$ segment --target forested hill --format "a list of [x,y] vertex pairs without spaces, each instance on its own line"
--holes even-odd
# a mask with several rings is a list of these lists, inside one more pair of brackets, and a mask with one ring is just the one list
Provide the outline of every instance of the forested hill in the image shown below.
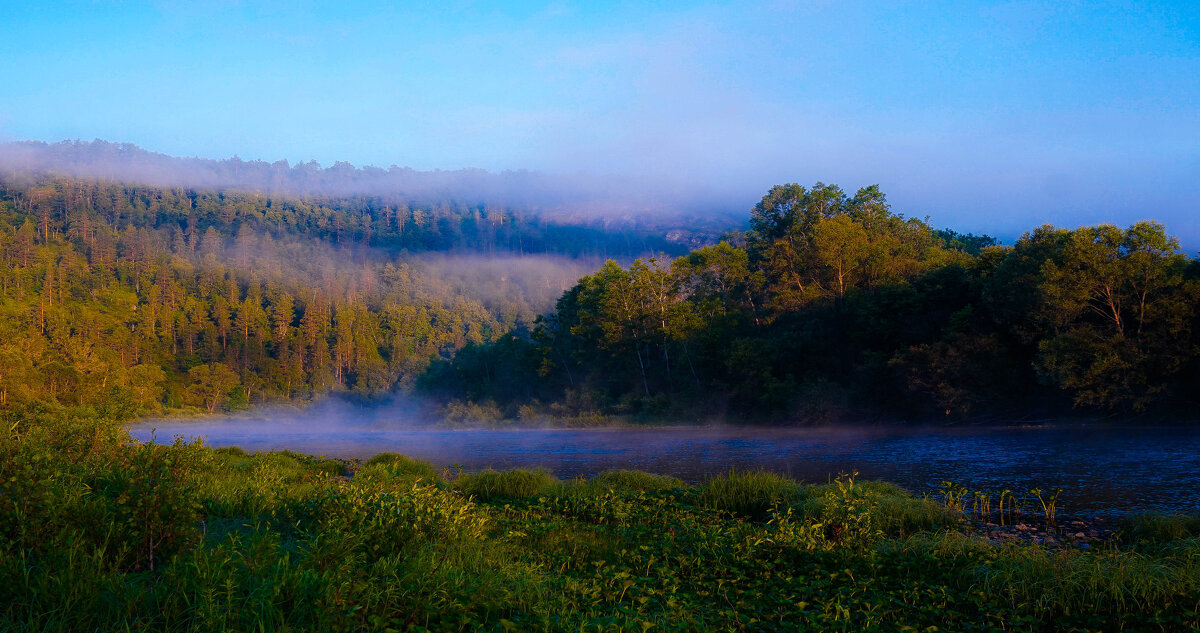
[[499,207],[454,205],[448,201],[420,207],[378,197],[315,198],[278,194],[125,184],[26,171],[0,175],[0,408],[42,403],[96,408],[119,417],[177,407],[200,407],[209,411],[275,399],[304,399],[333,389],[373,395],[409,383],[436,357],[447,357],[467,343],[483,344],[512,329],[527,327],[561,292],[607,257],[631,258],[658,251],[686,252],[685,246],[664,240],[662,228],[582,226],[557,223],[537,214]]
[[[661,236],[672,229],[678,242],[705,243],[740,220],[702,187],[673,188],[659,181],[626,177],[574,176],[527,171],[488,172],[480,169],[420,171],[405,167],[357,167],[341,161],[325,168],[313,161],[292,165],[283,160],[274,162],[173,157],[148,151],[131,144],[97,141],[66,141],[50,144],[31,141],[0,143],[0,173],[133,183],[157,187],[226,192],[255,192],[259,199],[287,200],[302,197],[309,206],[340,208],[350,213],[348,231],[359,230],[376,244],[407,248],[473,247],[477,245],[455,241],[486,226],[458,225],[462,215],[496,227],[496,235],[478,246],[530,251],[571,249],[589,241],[609,256],[620,258],[631,248],[624,240],[635,236],[652,241],[649,245],[656,251],[679,249]],[[410,219],[419,225],[424,218],[435,225],[449,221],[448,231],[407,231]],[[371,226],[358,226],[364,214],[370,215]],[[533,243],[502,240],[523,235]],[[406,216],[413,210],[421,211],[413,219]],[[512,228],[509,220],[524,225]],[[457,227],[467,235],[454,235]]]
[[853,195],[820,183],[808,189],[795,184],[774,187],[751,212],[749,231],[739,239],[698,249],[677,259],[642,258],[626,268],[613,261],[578,281],[529,335],[506,336],[486,345],[472,345],[432,369],[419,383],[428,392],[459,401],[449,408],[455,415],[482,419],[592,416],[610,414],[738,420],[755,419],[818,421],[868,417],[942,419],[987,414],[1015,418],[1077,410],[1094,413],[1196,415],[1200,396],[1200,265],[1182,254],[1161,225],[1146,221],[1130,227],[1036,228],[1011,247],[996,246],[991,239],[940,231],[893,212],[877,187],[864,188]]

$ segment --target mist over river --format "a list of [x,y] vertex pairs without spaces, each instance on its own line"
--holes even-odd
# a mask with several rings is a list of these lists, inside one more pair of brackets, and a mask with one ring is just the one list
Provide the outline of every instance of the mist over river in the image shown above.
[[916,492],[937,492],[945,479],[975,490],[1012,490],[1024,496],[1031,488],[1064,488],[1059,504],[1062,513],[1105,516],[1141,511],[1200,512],[1200,428],[1088,425],[1012,427],[932,427],[792,428],[725,426],[630,427],[589,429],[445,429],[400,424],[382,417],[363,421],[328,410],[323,417],[319,408],[290,414],[275,412],[193,420],[150,420],[131,426],[132,435],[142,440],[168,441],[177,435],[202,439],[211,447],[238,446],[248,451],[289,450],[306,454],[365,459],[384,451],[397,452],[442,466],[460,465],[469,470],[544,467],[560,477],[590,476],[608,469],[628,468],[672,475],[694,483],[730,469],[767,469],[809,482],[824,482],[842,472],[859,471],[860,477],[892,481]]

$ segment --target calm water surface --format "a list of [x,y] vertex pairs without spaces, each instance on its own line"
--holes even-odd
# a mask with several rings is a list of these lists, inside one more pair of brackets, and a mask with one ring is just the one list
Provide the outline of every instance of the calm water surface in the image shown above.
[[1200,512],[1200,429],[1088,426],[1016,428],[933,428],[787,429],[752,427],[676,427],[601,429],[450,430],[404,427],[388,421],[323,423],[307,413],[291,416],[242,417],[193,421],[150,421],[130,428],[137,438],[202,437],[210,447],[238,446],[249,451],[284,449],[309,454],[362,459],[384,451],[398,452],[442,466],[460,464],[469,470],[543,466],[561,477],[585,476],[616,468],[630,468],[671,475],[693,482],[730,469],[766,469],[811,482],[823,482],[841,472],[858,471],[862,477],[892,481],[914,491],[937,491],[944,479],[975,489],[1027,491],[1031,488],[1065,488],[1059,503],[1064,512],[1110,516],[1128,511]]

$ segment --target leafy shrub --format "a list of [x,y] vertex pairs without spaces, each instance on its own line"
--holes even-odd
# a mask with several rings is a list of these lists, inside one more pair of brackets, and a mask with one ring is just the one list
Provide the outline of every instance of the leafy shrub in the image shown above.
[[784,509],[772,508],[770,523],[775,531],[771,539],[778,543],[810,549],[828,550],[833,549],[863,550],[880,541],[883,536],[876,514],[878,495],[862,484],[855,481],[853,475],[842,475],[831,485],[821,487],[818,504],[808,504],[818,511],[801,515],[796,514],[791,505]]
[[446,405],[441,416],[444,423],[448,425],[465,427],[484,426],[494,426],[504,419],[503,413],[495,402],[490,401],[482,403],[470,402],[463,402],[455,400]]
[[39,547],[47,536],[51,514],[56,504],[55,484],[63,478],[64,474],[58,471],[58,464],[36,446],[29,443],[22,444],[11,439],[0,439],[0,553],[9,548]]
[[178,437],[171,446],[144,444],[127,448],[98,483],[99,492],[111,503],[111,524],[118,526],[116,532],[128,547],[129,558],[125,563],[134,569],[155,569],[156,562],[195,542],[200,536],[200,505],[194,493],[193,473],[203,458],[203,447],[197,444],[186,444]]
[[[889,482],[867,481],[854,481],[853,486],[856,494],[862,495],[869,503],[873,520],[876,526],[889,536],[904,536],[918,532],[941,529],[956,525],[962,515],[940,503],[926,499],[916,498],[898,486]],[[805,491],[807,495],[802,507],[804,514],[816,517],[828,516],[830,510],[824,506],[838,498],[839,482],[834,483],[810,487]]]

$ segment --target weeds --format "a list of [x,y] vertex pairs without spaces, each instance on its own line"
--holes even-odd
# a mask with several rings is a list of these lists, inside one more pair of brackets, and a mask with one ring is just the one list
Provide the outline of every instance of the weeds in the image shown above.
[[1040,488],[1030,489],[1030,494],[1034,496],[1038,501],[1042,508],[1047,521],[1051,525],[1056,525],[1056,516],[1057,500],[1063,489],[1058,487],[1054,492],[1044,495]]
[[[817,630],[1196,630],[1200,588],[1200,517],[1146,515],[1121,524],[1127,547],[1088,552],[1015,545],[1000,547],[958,531],[968,502],[976,516],[1012,516],[1018,499],[1009,491],[973,494],[948,482],[939,501],[914,497],[893,485],[844,475],[825,485],[804,486],[769,472],[731,472],[693,488],[675,479],[631,471],[611,471],[588,481],[560,482],[544,471],[482,472],[444,479],[433,466],[393,454],[370,460],[347,479],[348,463],[292,454],[213,450],[194,444],[138,445],[67,419],[44,424],[22,421],[0,440],[0,631],[129,630],[490,631]],[[1049,520],[1058,495],[1040,495]]]
[[950,481],[942,481],[942,487],[943,503],[948,508],[961,513],[965,512],[966,497],[969,491],[965,487]]

